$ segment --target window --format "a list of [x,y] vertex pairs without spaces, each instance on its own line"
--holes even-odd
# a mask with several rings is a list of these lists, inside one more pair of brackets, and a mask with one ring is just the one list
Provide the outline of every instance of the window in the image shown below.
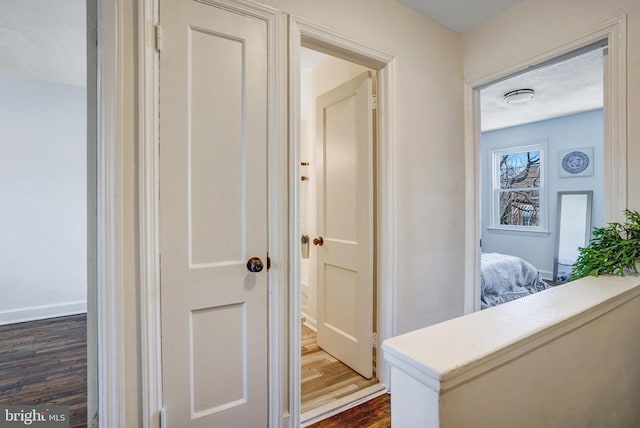
[[494,207],[493,226],[497,228],[534,231],[541,231],[544,225],[543,216],[545,207],[544,202],[544,146],[543,144],[504,150],[493,151],[494,178],[493,183]]

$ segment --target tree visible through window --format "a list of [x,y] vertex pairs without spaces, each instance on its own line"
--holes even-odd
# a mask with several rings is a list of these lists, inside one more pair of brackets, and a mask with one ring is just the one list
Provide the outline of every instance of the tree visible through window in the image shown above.
[[541,196],[543,188],[542,149],[540,145],[516,151],[502,151],[493,153],[497,176],[495,181],[494,194],[497,200],[495,205],[497,209],[495,218],[499,226],[537,228],[541,227]]

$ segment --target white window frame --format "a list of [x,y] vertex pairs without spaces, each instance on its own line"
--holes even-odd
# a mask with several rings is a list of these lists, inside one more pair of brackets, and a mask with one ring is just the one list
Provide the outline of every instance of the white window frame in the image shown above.
[[[547,223],[548,213],[546,182],[546,140],[540,140],[534,143],[521,146],[492,150],[492,220],[490,229],[512,233],[528,232],[529,233],[548,233]],[[540,187],[524,188],[520,190],[537,190],[539,194],[540,205],[539,210],[539,226],[533,226],[505,225],[500,224],[500,194],[510,189],[500,189],[500,160],[502,156],[517,153],[531,152],[537,150],[540,154],[540,165],[539,169],[540,177]]]

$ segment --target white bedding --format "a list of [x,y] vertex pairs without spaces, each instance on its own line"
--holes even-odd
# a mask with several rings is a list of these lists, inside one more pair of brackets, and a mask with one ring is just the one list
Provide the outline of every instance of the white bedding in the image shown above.
[[481,308],[483,309],[523,297],[549,288],[549,286],[541,279],[538,271],[533,265],[518,257],[496,253],[483,253],[481,256]]

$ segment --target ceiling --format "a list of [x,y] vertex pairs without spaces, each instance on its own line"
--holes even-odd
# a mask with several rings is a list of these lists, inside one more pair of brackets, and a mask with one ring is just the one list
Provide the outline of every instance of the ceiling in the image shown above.
[[[534,122],[596,109],[603,107],[603,48],[597,48],[590,51],[530,70],[487,86],[480,90],[481,120],[481,131],[489,131]],[[304,47],[301,51],[301,78],[304,88],[309,73],[317,65],[325,59],[327,55]],[[510,91],[525,88],[535,90],[534,99],[528,103],[516,104],[507,104],[504,100],[504,94]],[[307,103],[302,103],[302,118],[307,117],[304,108]]]
[[466,32],[503,11],[522,1],[523,0],[397,0],[401,3],[425,15],[458,32]]
[[[528,71],[486,87],[480,91],[481,114],[481,130],[486,131],[529,123],[595,109],[603,107],[603,48],[598,48],[583,54]],[[534,89],[535,93],[533,100],[520,104],[507,104],[504,100],[504,94],[514,89]]]
[[0,74],[16,75],[70,85],[86,86],[86,31],[85,0],[0,0]]
[[[17,75],[71,85],[86,86],[85,0],[0,0],[0,74]],[[481,92],[483,130],[495,129],[602,107],[602,57],[600,53],[593,53],[557,64],[531,71],[485,88]],[[398,0],[458,31],[465,31],[519,2],[521,0]],[[534,102],[526,105],[506,105],[502,95],[510,90],[524,87],[534,89],[536,93]],[[323,55],[315,55],[312,50],[305,58],[312,64],[321,60]]]
[[[603,64],[602,49],[526,72],[484,88],[481,92],[481,129],[486,131],[538,121],[599,108],[603,106]],[[494,16],[521,2],[523,0],[396,0],[401,3],[425,15],[458,32],[466,32],[481,24]],[[526,104],[508,104],[504,102],[504,94],[514,89],[530,88],[535,91],[534,101]]]

